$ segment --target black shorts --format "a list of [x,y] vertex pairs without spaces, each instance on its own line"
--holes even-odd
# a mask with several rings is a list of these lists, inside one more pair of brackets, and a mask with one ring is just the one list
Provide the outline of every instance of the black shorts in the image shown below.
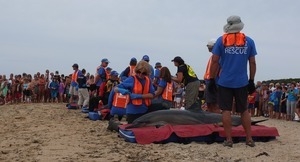
[[205,90],[205,102],[209,104],[216,104],[217,102],[217,93],[211,93],[208,89],[207,87]]
[[239,88],[228,88],[221,86],[219,86],[218,89],[218,100],[219,106],[221,109],[222,110],[232,111],[232,106],[235,102],[236,112],[241,113],[242,113],[247,110],[247,106],[248,94],[247,86]]

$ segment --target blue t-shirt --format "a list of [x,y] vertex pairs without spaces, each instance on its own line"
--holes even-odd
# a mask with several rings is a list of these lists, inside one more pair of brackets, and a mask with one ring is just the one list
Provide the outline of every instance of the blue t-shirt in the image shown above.
[[101,78],[97,81],[96,86],[100,86],[102,82],[106,80],[106,72],[104,68],[102,67],[100,67],[97,72],[97,75],[101,76],[99,77]]
[[[160,79],[159,84],[158,86],[162,88],[163,90],[162,92],[163,94],[165,87],[166,89],[167,83],[164,79]],[[158,98],[162,98],[162,94],[158,96]]]
[[230,88],[238,88],[246,86],[248,83],[248,76],[247,71],[248,59],[253,56],[257,55],[256,49],[254,41],[250,38],[246,36],[246,41],[245,45],[241,47],[239,46],[233,46],[225,47],[223,44],[222,39],[223,35],[217,39],[217,40],[212,51],[212,53],[219,56],[220,58],[220,73],[219,78],[217,83],[222,86]]
[[[143,104],[139,106],[133,105],[131,101],[130,101],[127,106],[126,109],[126,114],[139,114],[146,113],[148,109],[148,108],[144,102],[143,103]],[[128,77],[128,78],[118,85],[117,86],[117,87],[129,90],[132,93],[134,85],[134,81],[135,81],[133,76]],[[151,81],[150,79],[150,83],[149,92],[150,93],[154,95],[155,94],[155,90]],[[137,78],[141,83],[144,87],[145,84],[145,80],[143,79],[139,79],[137,76]]]
[[290,90],[286,93],[288,93],[287,100],[290,101],[297,101],[297,96],[299,93],[299,89],[298,89],[294,88],[296,89]]
[[149,77],[150,77],[151,81],[153,81],[154,77],[154,73],[155,75],[154,70],[154,69],[152,65],[149,64],[150,66],[151,73]]

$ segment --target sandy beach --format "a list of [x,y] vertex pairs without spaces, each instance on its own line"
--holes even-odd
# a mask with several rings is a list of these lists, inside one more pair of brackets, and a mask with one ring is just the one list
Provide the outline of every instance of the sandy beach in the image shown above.
[[142,145],[138,144],[125,142],[116,132],[111,132],[106,130],[108,121],[92,121],[86,118],[86,114],[80,112],[80,110],[69,110],[65,108],[65,104],[49,104],[36,103],[32,104],[28,104],[8,105],[0,106],[0,161],[35,161],[39,162],[58,161],[110,161],[114,162],[123,161],[161,161],[165,162],[184,161],[231,161],[235,162],[246,161],[300,161],[300,122],[288,122],[280,120],[271,119],[261,124],[278,128],[280,136],[276,139],[268,142],[257,142],[256,147],[252,148],[247,146],[243,142],[234,144],[233,148],[224,147],[218,143],[209,144],[193,142],[189,144],[181,144],[175,143]]

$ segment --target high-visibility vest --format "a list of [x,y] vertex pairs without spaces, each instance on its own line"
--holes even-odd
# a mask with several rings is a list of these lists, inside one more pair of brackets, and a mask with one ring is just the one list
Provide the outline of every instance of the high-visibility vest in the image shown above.
[[[149,93],[150,81],[149,77],[147,76],[145,76],[145,83],[143,88],[143,86],[137,78],[136,76],[133,76],[134,80],[134,85],[132,93],[141,94],[145,94]],[[143,100],[148,107],[151,103],[151,100],[149,99],[133,99],[131,100],[133,105],[142,105],[143,102]]]
[[72,80],[70,81],[77,82],[78,74],[78,70],[76,70],[72,75]]
[[223,34],[222,41],[223,41],[223,45],[226,47],[231,46],[244,46],[246,41],[246,37],[244,33],[229,33],[227,34]]
[[167,85],[164,90],[162,94],[162,98],[166,100],[171,101],[173,100],[173,86],[172,81],[171,83],[167,83]]
[[206,80],[209,80],[211,78],[210,73],[211,62],[212,60],[212,55],[209,59],[206,69],[204,76],[205,81]]
[[115,93],[113,99],[112,105],[119,108],[126,108],[127,105],[129,101],[129,95],[127,94],[128,95],[123,95],[120,93]]

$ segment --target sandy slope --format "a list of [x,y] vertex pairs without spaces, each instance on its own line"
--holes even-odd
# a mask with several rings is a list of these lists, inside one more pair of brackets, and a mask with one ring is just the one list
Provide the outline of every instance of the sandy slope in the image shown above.
[[274,120],[268,120],[262,124],[269,126],[275,126],[281,135],[275,140],[265,143],[261,142],[257,142],[254,148],[247,147],[244,143],[235,144],[233,148],[226,148],[217,143],[209,144],[198,143],[182,144],[175,143],[142,145],[124,142],[124,140],[118,137],[117,133],[106,131],[107,121],[91,121],[85,117],[86,115],[77,110],[67,110],[63,104],[21,104],[17,105],[6,105],[0,107],[0,161],[100,161],[171,161],[169,162],[178,161],[300,161],[300,123]]

